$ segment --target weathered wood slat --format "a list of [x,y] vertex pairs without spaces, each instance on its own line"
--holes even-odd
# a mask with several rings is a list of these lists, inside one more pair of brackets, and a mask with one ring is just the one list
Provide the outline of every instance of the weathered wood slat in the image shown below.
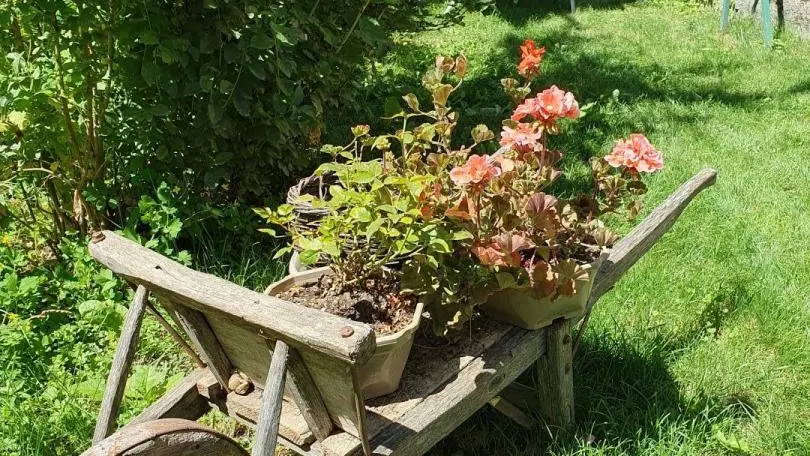
[[524,410],[529,411],[534,410],[538,410],[540,406],[540,402],[536,388],[516,382],[513,382],[501,391],[500,396]]
[[295,349],[290,349],[287,376],[287,388],[293,400],[312,432],[318,440],[322,440],[329,436],[333,428],[332,421],[319,391],[301,357]]
[[498,343],[491,347],[470,363],[454,378],[372,438],[371,443],[374,455],[392,455],[403,456],[422,455],[429,449],[485,404],[526,369],[545,352],[545,330],[528,331],[513,327]]
[[574,408],[572,358],[572,339],[570,334],[571,320],[558,319],[546,331],[546,354],[538,359],[536,364],[537,372],[537,387],[541,413],[548,424],[560,427],[566,427],[574,422]]
[[[336,426],[355,436],[359,435],[359,423],[354,404],[354,386],[351,375],[352,364],[336,357],[332,357],[316,351],[300,349],[296,351],[306,366],[316,388],[319,392],[331,420]],[[232,318],[218,317],[213,313],[207,312],[208,321],[221,343],[226,354],[236,368],[249,377],[258,388],[262,388],[267,379],[267,374],[270,361],[268,357],[256,355],[267,351],[267,339],[254,328],[244,326]],[[287,385],[288,398],[293,401],[291,385]]]
[[669,230],[683,211],[695,196],[704,189],[714,184],[716,180],[716,170],[707,168],[699,172],[688,181],[683,184],[627,235],[614,246],[608,258],[602,265],[595,278],[587,308],[589,310],[599,298],[613,286],[615,282],[649,250],[661,236]]
[[[367,417],[367,434],[370,440],[386,427],[417,406],[434,392],[441,389],[447,381],[456,377],[472,362],[485,351],[502,340],[513,328],[506,324],[482,318],[469,335],[441,348],[422,346],[417,339],[412,350],[402,378],[400,388],[392,394],[366,401]],[[325,454],[341,456],[354,453],[361,448],[361,443],[355,436],[344,432],[331,435],[320,445]]]
[[179,383],[127,424],[129,426],[157,419],[168,418],[179,418],[195,420],[204,415],[210,408],[207,398],[201,395],[198,389],[198,383],[211,373],[205,368],[194,371],[182,379]]
[[[156,294],[167,298],[176,303],[202,311],[210,311],[239,320],[245,326],[251,326],[263,330],[269,339],[283,339],[287,344],[300,350],[310,349],[343,359],[348,362],[363,364],[375,350],[375,340],[372,328],[368,325],[325,313],[243,288],[226,280],[207,274],[197,272],[110,231],[104,231],[97,241],[90,244],[89,249],[94,258],[129,281],[146,287]],[[354,332],[348,337],[341,336],[341,327],[350,326]]]
[[[241,395],[231,392],[226,395],[211,374],[198,382],[198,389],[201,395],[208,400],[207,406],[215,408],[242,424],[255,429],[257,424],[261,401],[262,391],[258,388],[246,395]],[[285,399],[282,405],[282,411],[279,429],[279,438],[283,437],[283,442],[290,443],[299,446],[307,446],[315,441],[315,437],[295,404]]]
[[133,300],[127,312],[112,364],[93,437],[93,443],[99,442],[111,434],[115,428],[121,400],[123,396],[127,379],[136,348],[137,340],[149,294],[148,290],[142,286],[138,286]]
[[261,403],[254,444],[251,456],[274,456],[281,413],[289,347],[283,341],[279,340],[275,344],[264,390]]
[[147,308],[159,323],[170,336],[192,359],[199,369],[205,367],[205,364],[199,356],[167,320],[163,316],[161,313],[150,304],[147,304]]
[[161,302],[168,312],[175,315],[177,319],[208,368],[223,388],[227,391],[229,378],[233,369],[231,362],[223,350],[221,344],[212,330],[206,317],[199,311],[175,303],[163,297]]
[[353,395],[356,415],[358,420],[358,437],[360,440],[364,456],[371,456],[371,450],[369,440],[364,397],[361,388],[361,383],[359,379],[359,374],[356,368],[353,368],[351,374],[354,387]]
[[[420,455],[424,453],[495,396],[545,352],[545,330],[529,331],[493,322],[494,327],[488,328],[488,332],[496,332],[499,336],[481,352],[476,349],[480,345],[480,340],[469,340],[452,349],[463,353],[472,351],[476,354],[465,360],[462,365],[456,364],[453,375],[436,384],[430,384],[431,392],[423,393],[418,389],[402,393],[409,396],[418,396],[419,400],[403,400],[398,407],[381,405],[367,407],[370,428],[373,422],[379,428],[369,433],[372,455]],[[326,456],[346,456],[356,454],[360,448],[360,441],[353,439],[354,445],[347,445],[347,441],[352,438],[344,432],[330,436],[326,441],[302,447],[282,442],[303,454],[309,451]],[[422,373],[422,369],[437,369],[448,362],[435,354],[433,360],[426,358],[418,373]],[[413,372],[409,381],[419,384],[422,377]]]
[[514,404],[500,396],[496,396],[488,402],[493,408],[519,425],[527,429],[533,429],[533,423],[530,417],[522,410]]

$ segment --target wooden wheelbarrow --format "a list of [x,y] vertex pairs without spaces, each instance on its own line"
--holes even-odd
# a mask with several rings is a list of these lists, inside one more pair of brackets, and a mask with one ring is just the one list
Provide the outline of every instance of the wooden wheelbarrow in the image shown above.
[[[181,455],[247,455],[246,451],[227,437],[194,422],[213,407],[257,430],[251,455],[273,455],[277,443],[304,455],[421,455],[487,403],[526,426],[529,418],[520,408],[534,401],[549,425],[566,426],[574,420],[572,356],[593,304],[668,230],[695,195],[715,182],[716,172],[707,168],[685,183],[614,247],[595,277],[592,295],[578,336],[571,339],[572,320],[556,320],[550,327],[532,332],[487,320],[480,335],[440,351],[414,346],[399,391],[377,399],[363,400],[356,371],[375,351],[375,338],[371,327],[255,292],[214,276],[197,272],[109,231],[96,233],[89,247],[93,257],[138,288],[126,318],[108,381],[92,444],[84,456]],[[145,309],[149,309],[201,366],[114,435],[116,419]],[[534,364],[537,371],[537,389],[509,384]],[[190,346],[148,301],[151,293],[188,338]],[[535,400],[524,401],[527,390]]]

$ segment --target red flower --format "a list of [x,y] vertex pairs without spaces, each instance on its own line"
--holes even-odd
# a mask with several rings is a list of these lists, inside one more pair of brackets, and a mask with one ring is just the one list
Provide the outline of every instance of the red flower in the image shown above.
[[577,119],[581,114],[576,100],[571,92],[567,92],[554,85],[540,93],[536,97],[526,99],[522,104],[517,107],[511,118],[515,121],[519,121],[528,116],[532,116],[535,120],[539,121],[552,130],[557,119],[564,118]]
[[619,140],[610,154],[604,158],[611,166],[618,168],[623,166],[628,168],[637,172],[653,172],[663,168],[663,159],[661,155],[643,134],[631,134],[629,138],[625,140]]
[[492,164],[488,157],[474,154],[469,157],[467,162],[462,166],[453,168],[450,173],[451,180],[457,185],[462,186],[470,184],[483,186],[493,178],[498,176],[501,172],[500,168]]
[[539,74],[539,68],[545,52],[545,47],[537,48],[535,42],[527,38],[520,47],[521,53],[521,60],[518,66],[518,71],[521,76],[530,79]]

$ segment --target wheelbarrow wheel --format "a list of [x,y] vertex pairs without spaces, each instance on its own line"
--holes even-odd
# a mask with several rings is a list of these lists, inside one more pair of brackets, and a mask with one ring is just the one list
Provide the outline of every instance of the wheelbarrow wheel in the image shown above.
[[81,456],[239,456],[248,456],[248,453],[230,438],[205,426],[193,421],[182,419],[160,419],[125,427],[84,452]]

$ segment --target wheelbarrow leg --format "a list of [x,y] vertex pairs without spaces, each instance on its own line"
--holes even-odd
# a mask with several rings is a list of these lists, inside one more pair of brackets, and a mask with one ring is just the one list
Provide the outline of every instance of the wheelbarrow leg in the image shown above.
[[118,413],[135,350],[143,316],[149,293],[145,287],[138,285],[135,296],[127,312],[119,341],[117,346],[112,365],[107,381],[99,415],[92,441],[94,445],[109,436],[115,428]]
[[282,398],[284,390],[285,378],[289,348],[282,340],[276,340],[274,348],[260,407],[255,440],[251,456],[273,456],[275,452],[282,405]]
[[537,391],[539,395],[540,411],[548,425],[566,427],[574,423],[574,407],[572,361],[572,342],[570,332],[571,320],[563,319],[558,319],[546,330],[547,344],[547,354],[536,361],[537,377]]

